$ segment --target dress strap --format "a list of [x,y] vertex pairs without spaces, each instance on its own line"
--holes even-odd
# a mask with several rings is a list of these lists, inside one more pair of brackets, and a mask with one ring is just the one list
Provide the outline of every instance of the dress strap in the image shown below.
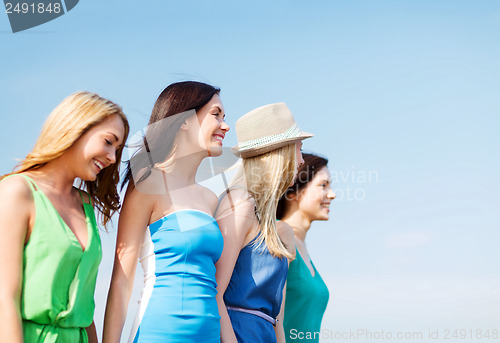
[[22,177],[27,181],[30,188],[32,192],[34,192],[38,191],[38,187],[34,181],[33,179],[26,175],[22,174],[11,174],[2,179],[2,181],[9,178],[13,176],[17,176],[18,175]]
[[[82,201],[82,203],[86,204],[84,203],[86,203],[84,199],[82,190],[78,188],[76,189],[79,191]],[[88,204],[91,204],[91,199],[90,194],[87,193],[88,199]]]
[[[246,188],[242,186],[236,185],[237,186],[232,186],[227,189],[223,192],[219,198],[218,204],[215,211],[214,212],[214,218],[216,214],[220,204],[225,195],[228,195],[228,198],[230,202],[231,209],[234,210],[234,205],[230,195],[229,192],[232,189],[242,189],[246,191],[248,190]],[[259,223],[261,223],[261,219],[259,211],[258,212],[257,207],[255,204],[254,208],[254,212],[257,218]]]
[[247,190],[246,188],[242,186],[236,185],[237,186],[232,186],[226,189],[219,197],[217,206],[214,212],[214,218],[217,213],[219,207],[221,203],[221,202],[226,195],[228,195],[232,210],[234,208],[234,204],[233,203],[230,195],[229,192],[232,189],[240,189]]

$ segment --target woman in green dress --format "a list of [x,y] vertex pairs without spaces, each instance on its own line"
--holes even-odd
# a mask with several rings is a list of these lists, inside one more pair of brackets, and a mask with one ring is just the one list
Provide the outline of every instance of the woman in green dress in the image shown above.
[[[93,93],[80,92],[67,97],[49,116],[33,149],[18,165],[14,172],[1,177],[0,188],[0,273],[0,336],[2,341],[11,343],[30,342],[98,342],[93,322],[94,308],[94,294],[97,272],[101,257],[101,245],[94,210],[98,210],[103,226],[109,221],[112,215],[119,207],[119,198],[116,187],[119,180],[118,164],[129,129],[128,122],[119,106]],[[79,180],[79,188],[73,186],[75,180]]]
[[300,167],[294,183],[285,193],[278,203],[277,218],[290,226],[294,232],[296,247],[296,258],[290,263],[287,280],[285,300],[284,323],[286,342],[319,342],[321,323],[328,302],[329,294],[328,289],[311,260],[305,243],[305,239],[313,221],[318,220],[328,220],[330,202],[336,197],[330,186],[331,180],[327,166],[328,160],[312,154],[303,154],[304,164]]

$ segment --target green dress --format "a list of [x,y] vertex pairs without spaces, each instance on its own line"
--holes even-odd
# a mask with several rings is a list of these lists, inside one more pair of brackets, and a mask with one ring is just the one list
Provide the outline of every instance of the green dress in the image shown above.
[[297,249],[295,259],[290,263],[287,280],[284,319],[284,326],[286,341],[295,343],[304,342],[319,342],[322,317],[326,309],[329,297],[329,290],[311,261],[315,273],[314,278],[309,269],[303,260]]
[[19,174],[29,182],[33,195],[36,212],[36,216],[34,226],[28,242],[24,247],[23,258],[22,290],[20,310],[23,327],[24,342],[39,342],[49,343],[56,342],[69,342],[74,343],[89,342],[85,328],[92,324],[94,312],[94,294],[98,267],[102,256],[101,243],[94,212],[93,206],[82,199],[88,230],[88,241],[84,251],[74,234],[61,217],[45,194],[38,188],[32,179],[25,175]]

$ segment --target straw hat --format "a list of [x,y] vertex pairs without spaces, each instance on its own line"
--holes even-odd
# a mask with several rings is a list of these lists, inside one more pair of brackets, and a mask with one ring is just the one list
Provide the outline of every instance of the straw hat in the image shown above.
[[313,134],[301,132],[296,123],[290,111],[285,103],[277,103],[268,105],[252,110],[237,120],[235,129],[238,141],[238,145],[232,148],[233,153],[239,157],[246,158],[256,156],[313,136]]

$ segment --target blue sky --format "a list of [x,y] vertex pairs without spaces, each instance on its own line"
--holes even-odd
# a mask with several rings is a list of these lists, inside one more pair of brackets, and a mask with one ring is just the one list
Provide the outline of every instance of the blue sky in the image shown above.
[[[304,150],[323,154],[329,158],[331,173],[339,180],[333,185],[338,194],[328,222],[314,223],[307,242],[312,259],[330,288],[331,298],[322,328],[340,331],[362,329],[425,332],[431,329],[498,329],[500,318],[499,182],[500,70],[500,1],[285,1],[240,3],[228,2],[105,1],[85,0],[62,17],[33,29],[12,35],[6,14],[0,14],[1,79],[0,88],[0,172],[6,173],[30,150],[46,117],[63,98],[77,90],[92,90],[121,104],[131,123],[133,133],[144,126],[158,93],[170,83],[191,78],[219,86],[231,128],[224,144],[235,145],[234,124],[238,117],[258,106],[283,101],[287,103],[302,130],[317,134],[304,144]],[[96,321],[100,320],[110,269],[113,236],[103,236],[105,257],[98,280]],[[330,337],[323,341],[347,341]]]

